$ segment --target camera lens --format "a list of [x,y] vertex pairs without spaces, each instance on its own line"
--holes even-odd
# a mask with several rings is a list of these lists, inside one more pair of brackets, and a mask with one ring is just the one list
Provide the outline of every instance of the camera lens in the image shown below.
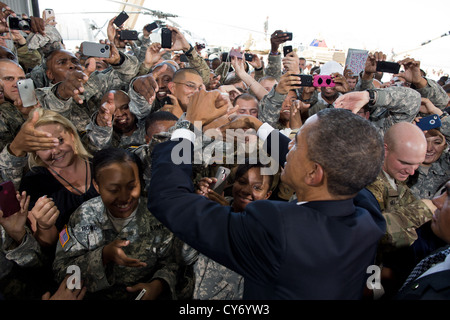
[[23,20],[21,20],[18,24],[18,25],[21,31],[22,30],[30,30],[30,26],[27,21]]
[[101,53],[105,53],[105,49],[103,48],[101,49],[100,50]]
[[331,79],[326,79],[326,82],[329,86],[331,83]]
[[318,79],[318,84],[321,85],[323,81],[323,79],[321,78]]
[[105,49],[108,50],[109,48],[108,44],[107,46],[106,44]]

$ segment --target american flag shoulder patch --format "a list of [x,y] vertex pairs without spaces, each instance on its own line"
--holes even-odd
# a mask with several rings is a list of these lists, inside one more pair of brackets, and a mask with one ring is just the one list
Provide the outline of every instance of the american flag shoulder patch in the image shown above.
[[61,244],[62,247],[64,248],[65,245],[68,241],[70,237],[68,232],[67,229],[67,225],[65,225],[64,229],[60,232],[59,236],[59,240]]

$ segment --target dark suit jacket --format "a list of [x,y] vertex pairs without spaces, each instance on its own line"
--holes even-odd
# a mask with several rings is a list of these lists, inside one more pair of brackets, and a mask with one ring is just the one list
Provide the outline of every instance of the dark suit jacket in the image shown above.
[[444,271],[437,272],[429,275],[416,280],[406,287],[396,296],[396,300],[450,300],[450,270],[446,270]]
[[[152,178],[149,189],[148,209],[176,235],[194,248],[218,262],[244,276],[245,282],[244,299],[361,299],[367,275],[366,268],[373,263],[378,241],[385,232],[385,221],[381,214],[378,203],[372,194],[366,190],[361,191],[355,199],[340,201],[315,201],[300,206],[295,203],[265,200],[255,201],[247,206],[245,212],[237,213],[232,211],[231,207],[223,206],[195,193],[191,178],[192,169],[190,164],[175,165],[171,159],[171,153],[178,141],[170,141],[160,144],[153,150]],[[193,145],[183,140],[184,145]]]

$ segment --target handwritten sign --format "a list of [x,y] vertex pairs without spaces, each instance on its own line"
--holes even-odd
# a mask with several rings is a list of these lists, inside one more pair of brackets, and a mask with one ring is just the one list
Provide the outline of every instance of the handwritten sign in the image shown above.
[[353,76],[357,76],[360,72],[364,70],[366,61],[368,56],[368,52],[367,50],[355,49],[349,48],[347,54],[346,62],[345,64],[347,69],[351,70]]

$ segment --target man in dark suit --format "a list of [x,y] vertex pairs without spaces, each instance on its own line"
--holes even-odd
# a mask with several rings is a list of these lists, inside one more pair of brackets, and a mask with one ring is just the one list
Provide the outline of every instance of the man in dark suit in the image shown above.
[[[280,179],[294,190],[300,203],[264,200],[255,201],[247,205],[244,212],[232,212],[231,207],[223,206],[195,193],[191,178],[192,143],[200,128],[226,112],[227,104],[221,102],[220,93],[214,91],[208,92],[201,90],[193,95],[187,110],[185,121],[179,121],[170,141],[159,144],[153,151],[152,178],[149,190],[149,210],[183,241],[214,260],[242,275],[245,280],[244,299],[362,299],[368,266],[373,264],[378,241],[384,233],[386,225],[375,197],[364,188],[375,179],[381,168],[384,157],[382,140],[375,127],[366,120],[346,110],[338,109],[327,109],[308,119],[291,143],[282,138],[278,131],[254,117],[239,118],[235,123],[242,123],[257,130],[259,138],[271,140],[271,150],[280,152],[280,163],[285,165]],[[179,163],[179,159],[185,159],[184,163]]]
[[430,229],[434,237],[447,244],[436,250],[420,261],[406,280],[396,298],[400,300],[431,300],[450,299],[450,245],[450,207],[450,180],[445,185],[443,193],[432,200],[436,208],[431,221]]

